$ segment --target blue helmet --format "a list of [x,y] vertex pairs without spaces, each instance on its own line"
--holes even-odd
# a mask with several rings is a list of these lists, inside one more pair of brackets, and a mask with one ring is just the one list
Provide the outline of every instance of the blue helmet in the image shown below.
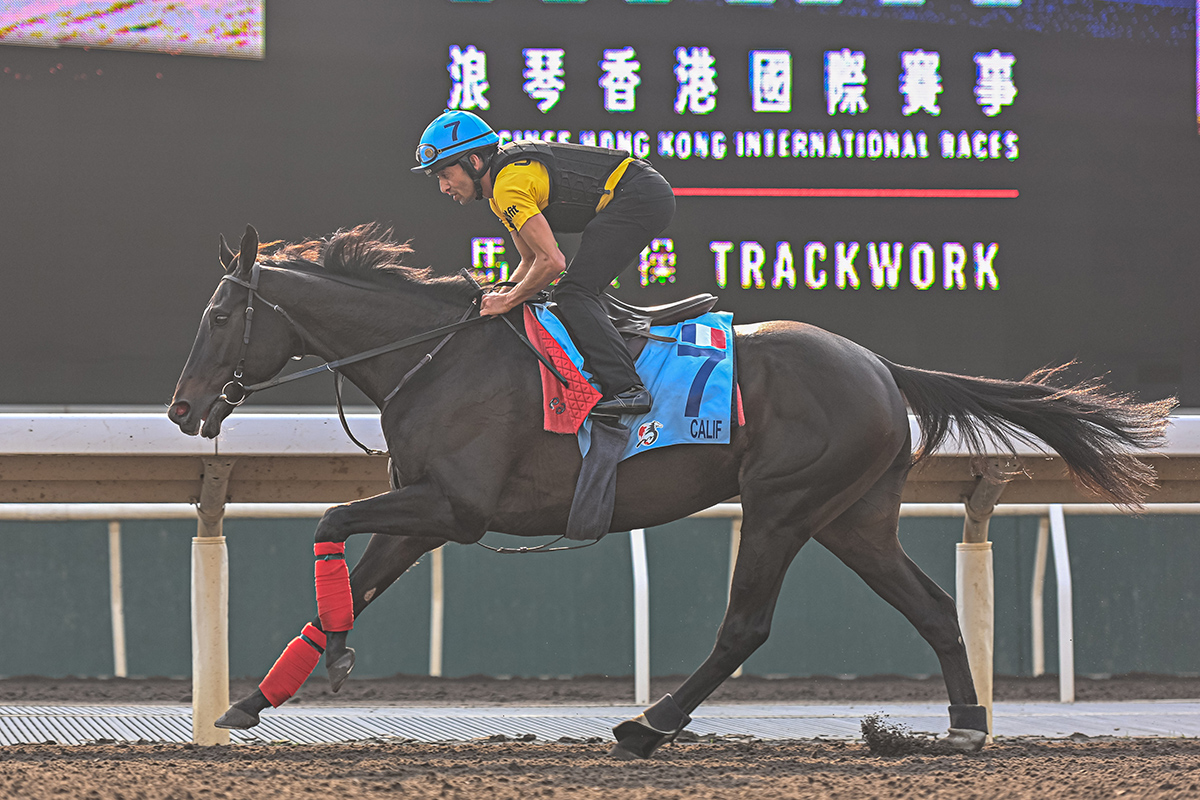
[[412,168],[411,172],[432,175],[443,168],[464,158],[479,149],[498,144],[499,137],[482,118],[470,112],[459,110],[447,110],[427,126],[416,149],[417,167]]

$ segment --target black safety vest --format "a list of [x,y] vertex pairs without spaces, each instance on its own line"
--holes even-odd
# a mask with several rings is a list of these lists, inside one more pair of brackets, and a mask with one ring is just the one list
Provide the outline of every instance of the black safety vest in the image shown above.
[[572,144],[532,141],[512,143],[501,147],[494,158],[490,168],[494,181],[504,167],[515,162],[536,160],[546,167],[549,178],[549,204],[541,211],[553,231],[571,233],[580,232],[596,215],[596,207],[603,199],[605,182],[615,169],[631,155],[626,151]]

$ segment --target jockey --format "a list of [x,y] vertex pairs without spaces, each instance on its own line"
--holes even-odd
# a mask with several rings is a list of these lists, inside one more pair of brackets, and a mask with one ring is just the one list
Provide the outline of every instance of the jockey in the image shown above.
[[[578,145],[529,141],[499,145],[499,136],[479,117],[467,111],[446,111],[425,128],[416,152],[418,166],[411,171],[438,177],[440,190],[462,205],[484,197],[509,232],[522,260],[510,277],[516,284],[484,296],[481,315],[502,315],[530,299],[562,275],[552,293],[562,319],[604,394],[591,413],[599,415],[646,414],[651,408],[651,394],[644,387],[625,344],[609,318],[600,294],[671,221],[675,208],[675,195],[666,180],[646,162],[623,151]],[[583,234],[576,254],[568,266],[555,238],[555,232]]]

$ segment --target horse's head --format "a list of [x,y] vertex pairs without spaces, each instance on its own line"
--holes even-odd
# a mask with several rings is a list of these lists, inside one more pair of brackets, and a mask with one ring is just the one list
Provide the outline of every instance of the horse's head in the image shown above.
[[178,382],[168,414],[184,433],[214,438],[219,434],[221,423],[245,397],[243,386],[271,378],[283,368],[291,356],[299,355],[296,334],[288,323],[257,295],[259,271],[255,264],[258,253],[258,234],[248,225],[237,255],[232,252],[222,236],[220,240],[220,262],[226,273],[219,283],[203,315],[193,347]]

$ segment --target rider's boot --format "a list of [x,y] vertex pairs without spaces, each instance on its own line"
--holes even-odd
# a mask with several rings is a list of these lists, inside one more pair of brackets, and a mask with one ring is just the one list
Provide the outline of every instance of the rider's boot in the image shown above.
[[593,407],[591,414],[601,416],[640,415],[649,413],[652,405],[652,395],[643,385],[639,383],[607,399],[602,400]]

